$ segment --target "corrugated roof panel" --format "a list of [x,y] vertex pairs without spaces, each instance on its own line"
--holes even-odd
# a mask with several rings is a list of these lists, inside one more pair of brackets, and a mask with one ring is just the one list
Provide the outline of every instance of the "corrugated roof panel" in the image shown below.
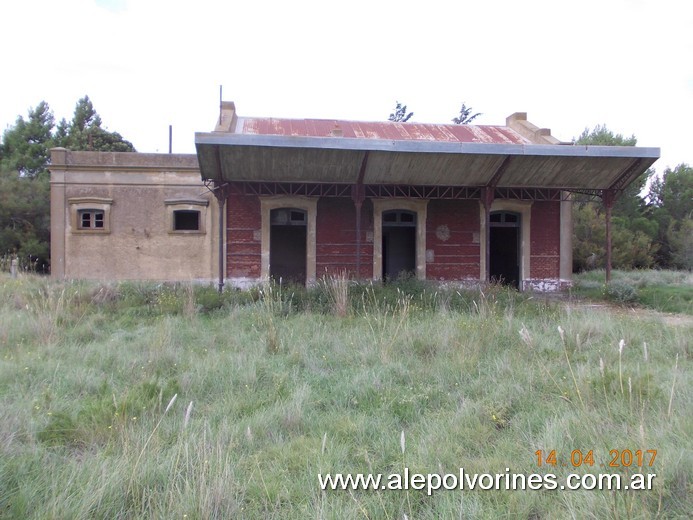
[[337,120],[303,119],[248,118],[244,118],[239,127],[241,133],[259,135],[273,135],[305,137],[317,137],[338,136],[341,130],[341,137],[352,138],[452,142],[468,143],[472,142],[504,144],[530,144],[530,141],[506,126],[485,126],[409,123],[377,122],[364,122]]

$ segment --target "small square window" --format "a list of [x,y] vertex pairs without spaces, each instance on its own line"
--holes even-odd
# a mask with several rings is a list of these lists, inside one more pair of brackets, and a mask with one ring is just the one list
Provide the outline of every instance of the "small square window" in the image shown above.
[[177,210],[173,212],[173,231],[200,231],[200,211],[194,210]]
[[102,230],[104,227],[104,210],[99,210],[86,209],[78,211],[79,217],[79,229],[87,230],[92,229],[98,229]]
[[78,234],[106,234],[110,233],[110,212],[113,200],[109,198],[97,197],[75,197],[68,199],[70,210],[70,220],[72,232]]
[[186,235],[205,234],[206,220],[206,211],[205,209],[208,205],[208,200],[198,199],[178,199],[165,199],[166,213],[166,217],[168,224],[168,233]]

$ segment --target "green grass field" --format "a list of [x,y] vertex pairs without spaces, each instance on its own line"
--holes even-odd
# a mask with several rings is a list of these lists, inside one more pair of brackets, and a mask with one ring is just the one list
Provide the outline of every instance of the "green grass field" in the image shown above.
[[648,270],[614,271],[611,285],[604,284],[604,270],[596,270],[575,276],[575,285],[572,292],[577,296],[600,300],[610,301],[618,304],[633,305],[665,312],[678,313],[693,315],[693,274],[685,271]]
[[[0,296],[0,518],[34,519],[217,518],[368,518],[372,519],[503,518],[552,519],[579,518],[688,518],[693,508],[691,481],[693,470],[693,392],[691,374],[691,322],[667,326],[655,316],[641,317],[585,309],[492,287],[480,292],[437,289],[413,282],[387,287],[350,286],[337,281],[309,291],[276,287],[248,292],[228,291],[220,298],[212,288],[168,285],[60,283],[30,275],[14,280],[2,274]],[[429,496],[422,490],[320,490],[318,473],[404,473],[405,466],[412,473],[489,473],[556,474],[559,482],[570,473],[656,473],[653,490],[439,490]],[[654,466],[622,457],[627,452],[658,450]],[[571,453],[586,455],[591,449],[595,465],[571,466]],[[537,451],[545,458],[555,449],[557,464],[538,466]],[[618,450],[618,467],[609,467],[611,450]]]

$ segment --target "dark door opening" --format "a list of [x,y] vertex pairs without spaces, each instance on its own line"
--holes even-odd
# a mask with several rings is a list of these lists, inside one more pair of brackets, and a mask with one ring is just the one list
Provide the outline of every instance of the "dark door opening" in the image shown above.
[[382,277],[384,281],[395,280],[401,276],[414,275],[416,270],[416,213],[403,210],[385,211],[382,216]]
[[303,210],[284,208],[270,211],[270,252],[269,271],[270,277],[277,282],[286,283],[293,283],[305,285],[306,279],[307,231],[307,213]]
[[520,276],[520,215],[512,212],[495,212],[491,214],[490,231],[490,281],[519,288]]

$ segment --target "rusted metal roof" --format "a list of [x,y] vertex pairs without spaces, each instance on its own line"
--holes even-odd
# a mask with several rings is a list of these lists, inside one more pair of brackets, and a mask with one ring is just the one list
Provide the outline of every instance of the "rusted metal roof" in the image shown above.
[[[365,184],[372,185],[415,185],[476,187],[493,185],[499,188],[553,188],[571,190],[591,190],[622,189],[650,167],[659,157],[659,148],[588,146],[561,144],[534,144],[530,139],[532,131],[546,136],[548,131],[531,126],[528,138],[507,126],[484,126],[305,119],[243,118],[234,116],[226,120],[229,130],[196,134],[196,144],[202,177],[220,182],[242,181]],[[538,138],[538,142],[559,142],[549,134],[549,139]]]
[[515,144],[530,144],[531,142],[507,126],[481,126],[413,123],[370,122],[318,119],[238,118],[236,133],[259,135],[271,135],[301,137],[336,137],[368,139],[437,141],[441,142]]

